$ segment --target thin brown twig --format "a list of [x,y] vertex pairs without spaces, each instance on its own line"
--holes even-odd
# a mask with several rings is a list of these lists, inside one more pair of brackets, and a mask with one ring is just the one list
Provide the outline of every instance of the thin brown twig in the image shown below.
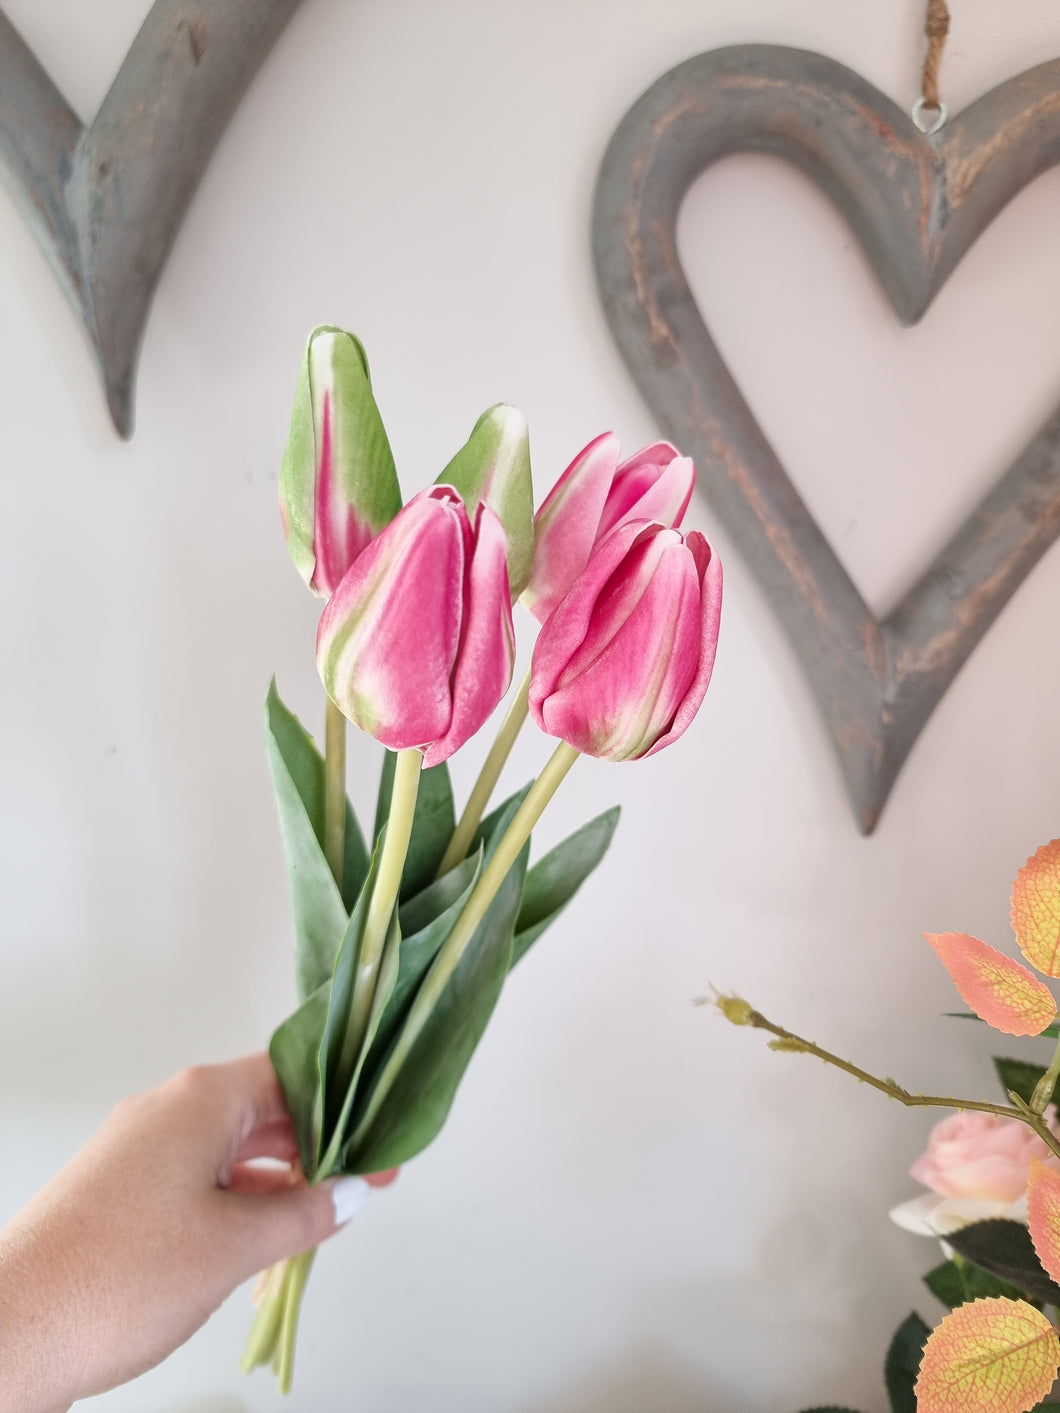
[[1035,1132],[1056,1156],[1060,1158],[1060,1139],[1052,1131],[1041,1115],[1037,1114],[1016,1095],[1009,1092],[1014,1104],[1008,1106],[981,1101],[911,1093],[892,1080],[877,1077],[806,1039],[770,1021],[747,1003],[736,997],[717,995],[702,1001],[711,1000],[732,1023],[764,1030],[776,1037],[770,1047],[780,1051],[814,1055],[825,1063],[838,1068],[908,1107],[938,1107],[985,1112],[1022,1121]]

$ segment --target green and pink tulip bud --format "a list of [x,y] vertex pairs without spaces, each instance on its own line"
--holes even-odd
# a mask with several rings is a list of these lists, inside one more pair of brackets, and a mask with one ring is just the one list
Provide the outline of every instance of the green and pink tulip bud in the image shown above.
[[507,561],[512,600],[517,600],[529,581],[534,550],[533,494],[527,425],[523,413],[508,404],[495,404],[480,417],[466,443],[438,477],[438,483],[454,487],[461,495],[470,512],[480,503],[486,504],[502,521],[507,541]]
[[362,345],[350,332],[323,325],[310,334],[299,376],[287,445],[280,472],[280,506],[285,536],[295,566],[313,592],[328,599],[354,561],[401,509],[401,496],[391,449],[372,390],[368,364]]
[[417,495],[353,563],[324,610],[317,636],[317,664],[327,693],[347,718],[391,750],[421,749],[427,767],[445,761],[484,724],[508,689],[515,651],[503,524],[488,505],[479,505],[472,521],[461,495],[451,487],[436,485]]
[[520,601],[543,624],[585,569],[594,550],[615,530],[632,521],[656,521],[667,527],[679,526],[689,503],[694,483],[694,465],[667,442],[654,443],[620,463],[620,444],[613,432],[596,437],[571,463],[543,503],[535,519],[535,543],[531,577]]
[[722,591],[721,564],[703,535],[693,531],[686,536],[659,522],[625,523],[603,540],[561,603],[546,620],[535,646],[529,694],[530,711],[539,727],[583,753],[614,762],[652,755],[683,735],[702,702],[711,676],[718,636]]

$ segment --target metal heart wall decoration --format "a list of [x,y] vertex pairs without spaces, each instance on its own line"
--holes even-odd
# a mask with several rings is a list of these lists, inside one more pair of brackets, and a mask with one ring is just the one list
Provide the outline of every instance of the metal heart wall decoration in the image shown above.
[[704,492],[755,573],[798,653],[834,743],[860,829],[871,833],[905,759],[934,708],[991,623],[1060,531],[1060,407],[884,621],[875,619],[802,501],[759,427],[707,331],[679,264],[674,227],[682,198],[696,176],[721,157],[740,152],[771,152],[797,165],[831,197],[859,237],[901,322],[916,323],[977,236],[1032,179],[1060,161],[1060,61],[1049,62],[1007,81],[928,137],[896,105],[854,72],[820,55],[783,47],[748,45],[703,54],[671,70],[641,97],[616,130],[604,159],[594,200],[593,237],[597,274],[612,332],[645,398],[672,439],[695,458]]
[[123,436],[131,436],[136,362],[151,299],[182,218],[211,155],[243,93],[301,0],[156,0],[93,123],[86,129],[7,17],[0,10],[0,178],[16,200],[92,343],[114,425]]

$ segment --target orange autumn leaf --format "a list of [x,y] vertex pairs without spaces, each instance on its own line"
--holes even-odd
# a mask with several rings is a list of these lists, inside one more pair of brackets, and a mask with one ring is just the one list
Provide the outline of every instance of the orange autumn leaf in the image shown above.
[[988,1297],[963,1304],[949,1314],[931,1334],[925,1346],[916,1388],[918,1413],[1026,1413],[1050,1391],[1060,1365],[1060,1341],[1052,1324],[1040,1311],[1025,1302]]
[[1027,960],[1048,976],[1060,977],[1060,838],[1040,847],[1017,874],[1011,892],[1011,922],[1018,943]]
[[1038,1035],[1052,1022],[1057,1012],[1056,1002],[1046,985],[1021,964],[972,936],[959,933],[925,934],[925,938],[933,947],[949,974],[963,1000],[989,1025],[1009,1035]]
[[1027,1198],[1029,1228],[1035,1250],[1044,1268],[1054,1280],[1060,1280],[1060,1174],[1033,1155],[1030,1162]]

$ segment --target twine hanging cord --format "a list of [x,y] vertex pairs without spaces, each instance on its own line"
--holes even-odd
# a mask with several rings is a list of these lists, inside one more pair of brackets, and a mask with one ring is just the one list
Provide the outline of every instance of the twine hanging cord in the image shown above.
[[930,135],[938,132],[946,121],[948,114],[946,106],[940,99],[938,82],[943,50],[950,26],[950,16],[946,0],[927,0],[925,31],[928,42],[922,74],[922,96],[914,103],[911,115],[914,123],[921,132]]
[[950,17],[946,0],[928,0],[925,29],[928,45],[923,67],[922,86],[923,103],[925,108],[939,110],[942,106],[939,95],[938,79],[943,50],[950,26]]

